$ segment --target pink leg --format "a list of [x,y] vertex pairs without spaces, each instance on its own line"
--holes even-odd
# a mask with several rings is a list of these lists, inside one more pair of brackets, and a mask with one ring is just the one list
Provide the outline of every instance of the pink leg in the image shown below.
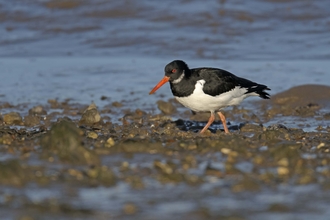
[[223,124],[224,129],[225,133],[227,133],[228,135],[229,131],[226,124],[226,119],[224,115],[220,112],[217,112]]
[[211,115],[209,119],[207,124],[205,126],[201,131],[200,133],[204,133],[214,121],[215,119],[214,113],[212,112],[211,111]]

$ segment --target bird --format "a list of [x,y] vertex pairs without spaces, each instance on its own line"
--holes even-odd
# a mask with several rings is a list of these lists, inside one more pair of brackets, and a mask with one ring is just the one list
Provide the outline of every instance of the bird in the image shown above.
[[196,68],[190,69],[184,61],[180,60],[175,60],[165,65],[165,77],[148,93],[151,95],[163,85],[168,82],[169,82],[171,90],[176,100],[184,106],[190,109],[194,112],[210,112],[211,114],[207,123],[200,133],[204,133],[215,120],[215,114],[218,114],[222,122],[225,133],[230,133],[228,129],[225,115],[220,111],[223,109],[230,106],[238,105],[246,98],[250,96],[258,96],[264,99],[269,99],[271,95],[266,92],[266,90],[271,90],[265,85],[256,83],[247,79],[239,77],[223,69],[206,67]]

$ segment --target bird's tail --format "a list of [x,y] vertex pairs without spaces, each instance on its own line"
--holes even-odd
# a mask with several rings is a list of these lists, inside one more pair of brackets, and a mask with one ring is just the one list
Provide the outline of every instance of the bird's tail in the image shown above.
[[257,84],[253,86],[247,89],[249,90],[245,93],[253,93],[253,92],[259,95],[259,97],[263,98],[264,99],[270,99],[270,94],[264,91],[267,90],[271,90],[266,86],[261,84]]

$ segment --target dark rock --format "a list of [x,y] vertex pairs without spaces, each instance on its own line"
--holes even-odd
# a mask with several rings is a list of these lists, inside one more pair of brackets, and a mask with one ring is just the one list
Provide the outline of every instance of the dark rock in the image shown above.
[[61,161],[76,164],[99,164],[100,162],[98,156],[94,152],[87,149],[83,146],[82,137],[82,131],[76,127],[76,126],[73,122],[62,120],[56,124],[45,134],[41,140],[41,145],[43,149],[43,156],[48,158],[53,156],[57,156]]
[[30,115],[28,115],[24,117],[24,125],[27,126],[34,126],[39,124],[40,122],[40,120],[38,116]]
[[267,130],[273,131],[274,130],[278,130],[282,129],[287,130],[289,129],[285,126],[281,124],[274,124],[269,126],[268,125]]
[[106,100],[109,98],[106,96],[101,96],[100,100],[103,100],[101,101]]
[[[325,119],[328,120],[330,120],[330,112],[326,113],[323,115],[324,120]],[[0,118],[0,120],[1,120],[1,119]]]

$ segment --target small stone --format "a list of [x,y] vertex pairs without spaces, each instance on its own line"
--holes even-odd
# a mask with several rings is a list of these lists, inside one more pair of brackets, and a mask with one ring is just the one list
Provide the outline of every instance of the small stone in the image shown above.
[[253,163],[259,165],[261,165],[264,161],[264,157],[260,156],[261,155],[256,155],[253,159]]
[[56,102],[58,101],[54,99],[49,99],[48,102],[51,106],[51,108],[59,108],[60,104],[61,103]]
[[47,113],[42,106],[38,105],[40,106],[36,106],[30,109],[29,111],[29,115],[47,115]]
[[172,174],[174,172],[172,168],[166,163],[163,163],[157,160],[155,160],[154,162],[154,166],[157,170],[158,169],[165,174]]
[[325,143],[321,142],[323,143],[320,143],[317,147],[317,149],[323,148],[325,145]]
[[167,102],[160,100],[161,101],[157,101],[157,103],[159,110],[163,113],[167,115],[172,114],[177,111],[176,110],[176,109],[171,102]]
[[70,175],[75,177],[79,180],[82,180],[83,178],[84,177],[82,172],[78,170],[74,169],[69,169],[68,172]]
[[135,204],[129,203],[128,203],[124,205],[123,210],[125,214],[131,215],[136,213],[137,212],[137,208]]
[[98,138],[98,134],[96,132],[92,131],[90,132],[88,132],[87,137],[93,139],[97,139]]
[[298,180],[297,183],[303,185],[310,184],[316,181],[316,178],[311,174],[313,173],[307,173],[306,175],[302,175]]
[[40,122],[40,121],[39,117],[32,115],[28,115],[24,117],[24,125],[27,126],[34,126],[39,124]]
[[107,98],[109,97],[102,95],[100,99],[100,100],[104,101],[103,100],[109,99]]
[[86,172],[88,177],[95,180],[99,183],[105,186],[112,186],[116,184],[116,177],[112,171],[111,169],[110,169],[106,166],[91,166]]
[[115,101],[117,102],[113,102],[112,105],[112,106],[117,107],[122,107],[123,106],[122,103]]
[[329,120],[330,118],[330,112],[326,113],[323,115],[323,118]]
[[278,167],[277,169],[277,173],[280,175],[288,175],[289,173],[289,169],[286,167]]
[[13,137],[9,134],[5,134],[1,136],[0,139],[0,144],[9,145],[13,142]]
[[23,123],[22,118],[20,114],[16,112],[10,112],[10,113],[3,115],[3,120],[6,124],[11,125],[22,125]]
[[95,179],[97,178],[99,174],[99,170],[94,167],[91,167],[91,168],[87,170],[87,173],[88,177]]
[[114,139],[110,137],[110,138],[107,139],[105,146],[107,147],[111,147],[115,145],[115,143]]
[[101,118],[100,114],[99,113],[95,104],[93,102],[84,112],[81,119],[80,118],[79,124],[91,125],[96,123],[100,122]]
[[140,117],[146,114],[146,112],[145,112],[140,109],[136,109],[135,112],[136,115]]
[[222,148],[221,151],[223,154],[229,154],[231,151],[231,149],[227,148]]
[[231,187],[232,191],[238,193],[238,192],[247,191],[257,191],[261,188],[260,187],[258,183],[258,182],[253,179],[248,177],[244,177],[241,181]]
[[288,158],[283,158],[278,161],[278,165],[284,167],[288,167],[289,166],[289,162]]
[[123,161],[121,164],[120,169],[120,171],[125,171],[129,170],[130,165],[129,164],[127,161]]

